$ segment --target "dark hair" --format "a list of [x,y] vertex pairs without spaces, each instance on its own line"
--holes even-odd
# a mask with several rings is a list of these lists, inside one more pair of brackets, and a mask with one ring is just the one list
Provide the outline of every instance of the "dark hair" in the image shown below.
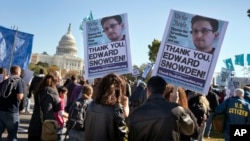
[[120,15],[114,15],[116,16],[111,16],[102,18],[101,23],[102,27],[104,23],[105,22],[110,19],[115,19],[120,25],[122,23],[122,19]]
[[40,68],[39,73],[40,74],[45,74],[45,70],[42,68]]
[[167,84],[166,82],[162,77],[158,76],[154,76],[150,78],[147,84],[147,89],[149,89],[152,93],[153,94],[163,94],[163,93],[165,89],[166,84]]
[[198,21],[208,21],[211,25],[213,29],[213,33],[214,32],[218,30],[218,26],[219,24],[218,20],[210,18],[197,15],[193,17],[191,21],[192,25],[192,27],[194,23]]
[[0,68],[0,74],[4,75],[3,76],[3,78],[4,80],[7,75],[7,71],[6,68]]
[[63,86],[67,86],[67,83],[68,85],[71,81],[71,79],[70,78],[67,78],[63,85]]
[[77,76],[73,74],[71,77],[72,82],[73,81],[77,80]]
[[56,76],[54,75],[56,74],[50,73],[52,74],[47,74],[42,80],[38,87],[37,92],[34,93],[36,94],[40,94],[43,90],[45,87],[51,87],[56,88],[56,85],[58,81],[58,77]]
[[86,84],[86,80],[84,78],[83,76],[82,79],[81,77],[78,83],[81,85],[82,85]]
[[114,105],[117,103],[121,103],[122,102],[121,99],[123,95],[126,95],[126,84],[124,80],[119,75],[114,73],[110,73],[102,78],[97,84],[97,85],[94,90],[94,98],[96,102],[100,104],[113,106]]
[[0,74],[6,74],[7,72],[6,68],[0,68]]
[[19,71],[21,72],[21,68],[17,65],[13,65],[12,67],[11,65],[10,72],[12,75],[16,75],[20,72]]
[[58,89],[58,93],[60,93],[63,92],[61,93],[68,92],[68,89],[64,86],[60,86]]

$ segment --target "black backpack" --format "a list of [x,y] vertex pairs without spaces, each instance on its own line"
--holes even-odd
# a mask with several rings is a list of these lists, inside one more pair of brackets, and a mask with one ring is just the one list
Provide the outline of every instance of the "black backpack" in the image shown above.
[[4,98],[8,98],[11,94],[13,91],[14,90],[17,88],[17,84],[21,79],[20,77],[12,76],[11,77],[7,79],[0,83],[0,96]]
[[78,130],[84,130],[84,123],[86,115],[87,105],[88,107],[87,101],[82,98],[81,98],[74,101],[69,110],[69,114],[67,124],[66,123],[67,127],[67,130],[73,129]]

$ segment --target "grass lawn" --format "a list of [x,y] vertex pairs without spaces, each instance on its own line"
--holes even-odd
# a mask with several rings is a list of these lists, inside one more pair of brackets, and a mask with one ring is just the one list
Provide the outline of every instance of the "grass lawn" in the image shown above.
[[222,134],[214,132],[215,131],[211,131],[210,138],[204,138],[204,141],[224,141],[224,138]]

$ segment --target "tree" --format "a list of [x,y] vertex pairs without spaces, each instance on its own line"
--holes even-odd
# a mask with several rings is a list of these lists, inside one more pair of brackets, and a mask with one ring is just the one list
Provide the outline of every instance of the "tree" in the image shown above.
[[71,78],[72,75],[74,75],[78,76],[79,74],[80,73],[76,70],[69,70],[65,75],[64,77],[67,78]]
[[153,63],[155,63],[157,56],[158,51],[161,43],[159,40],[155,39],[154,39],[152,43],[152,45],[148,45],[149,51],[148,56],[149,54],[149,60]]
[[248,9],[247,12],[248,17],[250,18],[250,9]]
[[52,72],[59,71],[59,67],[56,65],[52,65],[50,66],[49,66],[47,70],[49,71],[47,72]]
[[36,64],[42,66],[45,68],[48,68],[49,66],[49,64],[45,62],[40,62],[40,61]]
[[40,70],[41,68],[45,70],[45,74],[47,74],[47,68],[43,66],[31,63],[29,65],[29,69],[33,71],[35,75],[36,74],[39,74],[40,72]]

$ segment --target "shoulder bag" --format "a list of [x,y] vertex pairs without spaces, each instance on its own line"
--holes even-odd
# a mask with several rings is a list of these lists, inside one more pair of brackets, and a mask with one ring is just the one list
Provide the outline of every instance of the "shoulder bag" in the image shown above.
[[44,141],[57,141],[57,137],[58,137],[57,133],[59,126],[57,121],[52,119],[50,119],[44,120],[43,117],[43,112],[41,106],[42,106],[41,104],[41,100],[40,96],[38,96],[38,100],[40,105],[40,116],[42,125],[41,140]]

